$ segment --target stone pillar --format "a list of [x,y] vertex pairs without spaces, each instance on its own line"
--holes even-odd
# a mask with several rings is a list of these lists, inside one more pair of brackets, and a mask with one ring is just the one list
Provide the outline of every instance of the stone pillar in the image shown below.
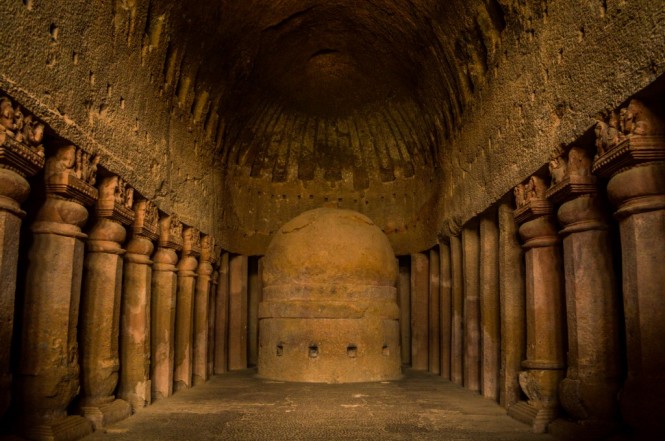
[[229,290],[230,286],[229,281],[229,252],[223,252],[220,258],[219,271],[215,310],[215,338],[214,361],[214,374],[222,374],[228,371],[228,343],[229,311]]
[[464,293],[464,311],[463,315],[464,325],[464,386],[471,391],[479,391],[480,387],[480,319],[479,296],[479,237],[477,221],[473,220],[462,229]]
[[430,261],[429,276],[429,372],[436,374],[440,374],[440,279],[440,269],[439,250],[435,248],[430,251],[429,255]]
[[452,318],[452,285],[451,270],[450,247],[449,243],[444,242],[440,242],[440,282],[441,287],[440,296],[440,336],[441,334],[440,348],[441,366],[440,371],[442,378],[451,380],[451,340]]
[[80,228],[87,221],[88,213],[85,207],[93,204],[97,198],[97,190],[94,186],[97,160],[73,146],[66,146],[58,149],[55,155],[47,160],[45,173],[46,199],[39,211],[32,226],[33,242],[29,250],[24,300],[20,358],[17,372],[16,387],[20,419],[19,424],[19,435],[32,440],[67,440],[80,438],[92,432],[92,424],[81,416],[67,416],[67,408],[79,390],[79,373],[77,332],[83,265],[85,235]]
[[665,432],[665,420],[663,413],[665,405],[665,273],[662,266],[665,261],[665,123],[637,100],[632,100],[619,116],[621,132],[617,133],[615,122],[600,128],[599,155],[593,165],[594,173],[609,179],[607,189],[610,199],[617,208],[615,215],[620,225],[623,283],[623,294],[626,334],[628,377],[621,393],[620,407],[623,419],[646,439]]
[[247,345],[248,327],[248,260],[247,256],[241,255],[236,255],[229,259],[229,315],[228,338],[228,370],[239,370],[247,368],[247,361],[248,349]]
[[397,283],[398,287],[398,299],[400,310],[400,323],[401,353],[402,365],[411,365],[411,321],[410,286],[411,288],[410,264],[406,264],[398,259],[399,274]]
[[256,256],[248,257],[248,348],[248,364],[251,366],[256,366],[258,362],[258,347],[259,341],[258,337],[259,325],[259,305],[261,301],[261,282],[258,265],[258,259]]
[[419,253],[411,254],[411,338],[411,365],[413,369],[420,370],[427,370],[429,366],[428,357],[428,346],[429,340],[428,333],[429,327],[428,323],[429,295],[429,259],[427,254]]
[[211,279],[213,272],[213,267],[211,263],[214,250],[214,241],[212,236],[206,234],[201,241],[201,256],[197,271],[194,312],[193,367],[193,381],[194,385],[205,383],[208,378],[208,358],[209,307]]
[[208,344],[207,367],[207,373],[208,377],[214,375],[216,336],[216,319],[217,309],[216,311],[218,287],[220,275],[219,274],[219,270],[221,254],[221,248],[215,241],[215,245],[211,259],[211,263],[213,267],[213,273],[211,277],[211,282],[209,299],[208,304],[209,309],[208,320]]
[[618,296],[614,274],[611,243],[602,202],[596,193],[596,177],[591,175],[591,158],[583,148],[572,147],[569,152],[559,151],[549,164],[553,182],[547,193],[548,200],[560,205],[558,212],[559,223],[563,229],[560,234],[563,238],[567,320],[568,330],[568,367],[566,377],[559,386],[560,402],[565,411],[576,420],[585,424],[562,429],[567,431],[576,430],[577,438],[592,439],[605,438],[609,433],[601,433],[603,424],[610,430],[618,412],[616,400],[620,385],[619,334]]
[[182,255],[178,267],[178,284],[176,304],[175,343],[175,357],[174,390],[177,391],[191,387],[193,378],[193,349],[194,327],[194,305],[197,276],[198,257],[201,253],[201,243],[200,232],[192,227],[186,227],[183,233],[183,246]]
[[557,394],[558,384],[562,379],[565,366],[563,273],[559,243],[559,239],[554,222],[552,205],[545,197],[546,185],[542,179],[532,176],[527,186],[520,184],[515,190],[518,209],[515,212],[515,220],[520,225],[519,233],[524,243],[526,266],[527,356],[521,365],[525,370],[519,374],[520,386],[528,398],[528,402],[521,402],[509,408],[509,415],[531,425],[535,433],[545,432],[547,424],[555,418],[558,404]]
[[84,262],[84,268],[80,318],[81,394],[78,403],[78,411],[93,423],[93,427],[97,430],[128,417],[131,413],[131,407],[128,402],[116,398],[114,394],[118,382],[119,360],[119,333],[123,264],[122,255],[126,252],[120,245],[125,241],[126,231],[124,226],[133,223],[134,213],[131,208],[133,204],[133,189],[127,187],[123,180],[116,176],[103,178],[99,188],[99,198],[96,205],[95,222],[88,235],[87,250]]
[[451,381],[459,385],[463,385],[463,359],[464,355],[463,340],[464,289],[462,271],[462,242],[460,236],[450,236],[451,262],[452,286],[452,316],[451,339]]
[[154,249],[153,241],[159,240],[158,210],[155,205],[150,201],[144,199],[134,204],[135,219],[131,229],[133,234],[126,246],[126,253],[124,257],[122,305],[120,333],[120,376],[118,390],[118,396],[131,404],[134,410],[145,407],[151,403],[151,379],[150,375],[151,355],[150,335],[152,267],[153,262],[149,259]]
[[499,205],[498,212],[499,234],[499,273],[501,338],[500,383],[499,390],[500,404],[507,408],[519,402],[521,393],[518,377],[521,369],[521,363],[526,357],[526,330],[524,254],[519,242],[516,223],[514,219],[512,204],[503,202]]
[[480,294],[481,348],[481,392],[484,397],[499,401],[499,384],[500,350],[501,346],[500,337],[500,312],[499,289],[499,235],[496,209],[491,209],[480,217]]
[[181,250],[183,245],[182,226],[176,215],[161,217],[159,224],[159,236],[158,247],[153,257],[153,276],[151,288],[151,378],[152,396],[153,400],[171,396],[173,392],[175,320],[177,284],[176,266],[178,262],[178,256],[176,252]]
[[[44,149],[40,144],[41,136],[37,139],[17,141],[14,118],[0,121],[0,420],[10,404],[11,377],[10,362],[11,345],[14,321],[16,283],[21,220],[25,214],[19,206],[27,197],[31,189],[26,179],[35,174],[44,167]],[[1,110],[9,115],[16,114],[8,98],[1,98],[0,102]],[[44,126],[37,122],[28,128],[28,133],[43,133]],[[18,113],[18,123],[25,123]]]

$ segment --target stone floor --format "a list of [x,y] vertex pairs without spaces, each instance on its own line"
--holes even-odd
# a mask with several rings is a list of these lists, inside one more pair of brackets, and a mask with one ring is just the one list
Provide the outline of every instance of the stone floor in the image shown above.
[[438,377],[423,373],[409,372],[403,380],[392,382],[335,385],[273,382],[257,379],[254,371],[249,370],[213,377],[207,384],[179,392],[169,399],[158,401],[126,420],[88,437],[84,441],[167,440],[187,441],[202,440],[413,440],[553,441],[552,436],[531,434],[528,427],[508,417],[503,409],[494,403]]

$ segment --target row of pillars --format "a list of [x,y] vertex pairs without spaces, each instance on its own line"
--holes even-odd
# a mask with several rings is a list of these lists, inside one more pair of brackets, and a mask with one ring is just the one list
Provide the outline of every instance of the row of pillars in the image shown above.
[[[108,172],[98,174],[99,160],[76,146],[57,144],[42,146],[44,126],[7,98],[0,98],[0,415],[16,422],[14,430],[29,440],[73,440],[126,417],[136,410],[177,391],[206,381],[211,374],[247,367],[247,257],[224,254],[211,235],[202,235],[196,228],[182,224],[175,214],[162,213],[153,202],[139,196],[123,179]],[[29,177],[39,187],[33,203],[42,203],[35,213],[26,213],[20,208],[31,192]],[[31,221],[22,234],[22,219],[27,216]]]
[[451,233],[432,251],[412,255],[410,268],[403,267],[399,281],[403,327],[410,316],[410,329],[403,328],[403,361],[416,369],[428,370],[502,404],[511,416],[531,425],[535,432],[549,431],[565,439],[602,439],[612,432],[627,430],[647,438],[665,430],[665,274],[661,267],[665,259],[665,123],[644,104],[633,99],[628,106],[598,122],[596,146],[556,148],[547,171],[535,175],[514,189],[514,201],[498,204]]

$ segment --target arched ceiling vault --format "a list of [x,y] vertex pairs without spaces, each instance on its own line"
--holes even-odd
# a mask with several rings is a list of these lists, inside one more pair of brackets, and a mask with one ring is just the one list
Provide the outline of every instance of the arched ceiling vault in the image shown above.
[[[502,5],[496,0],[244,0],[221,0],[171,11],[177,21],[164,66],[166,81],[171,78],[180,107],[190,107],[195,119],[205,125],[208,137],[216,143],[227,182],[225,221],[230,237],[229,245],[261,252],[273,231],[301,211],[328,202],[364,211],[392,237],[397,250],[406,252],[408,247],[423,247],[435,240],[434,230],[423,223],[439,188],[436,182],[443,146],[460,126],[464,109],[485,80],[500,45],[500,35],[505,26]],[[394,213],[374,207],[385,203],[386,196],[405,203],[391,203]],[[258,206],[254,201],[263,194],[270,196]]]

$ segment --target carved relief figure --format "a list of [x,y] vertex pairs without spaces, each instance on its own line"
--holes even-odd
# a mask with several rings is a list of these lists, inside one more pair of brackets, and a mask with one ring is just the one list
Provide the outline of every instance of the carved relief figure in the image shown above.
[[151,200],[146,200],[145,206],[144,223],[152,225],[156,224],[158,219],[158,212],[157,208]]
[[519,184],[514,188],[514,192],[515,202],[517,208],[520,208],[526,204],[525,197],[525,188],[524,184]]
[[563,181],[563,180],[567,174],[567,163],[563,157],[565,153],[562,147],[558,147],[553,150],[550,162],[549,163],[549,170],[552,180],[551,185],[553,186]]
[[0,97],[0,126],[11,136],[13,136],[14,124],[14,111],[13,106],[9,98],[5,97]]
[[177,216],[178,215],[173,214],[170,219],[171,224],[170,227],[170,235],[173,237],[181,237],[182,235],[183,226],[181,222],[179,220]]
[[526,186],[525,191],[525,204],[529,202],[534,199],[546,199],[546,194],[547,186],[542,178],[536,176],[532,176]]
[[633,99],[626,108],[621,110],[621,131],[626,136],[631,136],[660,135],[665,134],[665,123],[653,112],[640,101]]
[[44,147],[42,143],[44,135],[45,125],[36,120],[33,120],[32,114],[25,117],[22,135],[24,142],[33,147],[40,156],[44,156]]
[[46,161],[45,172],[45,178],[65,172],[72,175],[76,175],[75,169],[78,152],[75,146],[71,145],[59,149],[54,156],[50,158]]
[[578,147],[572,147],[568,153],[567,170],[569,175],[582,176],[589,176],[591,172],[592,161],[585,149]]
[[619,144],[623,137],[624,137],[620,130],[619,115],[615,112],[611,112],[607,122],[600,120],[597,123],[595,129],[596,141],[595,145],[597,150],[597,155],[601,156]]

